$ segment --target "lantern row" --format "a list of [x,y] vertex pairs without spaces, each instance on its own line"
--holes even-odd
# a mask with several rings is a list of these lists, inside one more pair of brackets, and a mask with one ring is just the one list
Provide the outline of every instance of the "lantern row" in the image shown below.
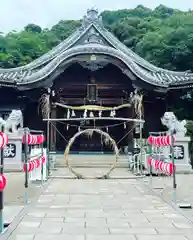
[[[41,135],[27,135],[27,144],[32,145],[36,144],[40,144],[44,142],[45,140],[45,136]],[[0,132],[0,149],[4,148],[8,143],[8,136],[6,135],[4,134],[6,133]],[[23,145],[25,142],[25,136],[23,136],[22,141]]]
[[151,145],[160,146],[168,146],[173,144],[175,140],[174,136],[160,136],[156,137],[152,136],[149,136],[148,140],[147,138],[147,142]]
[[171,163],[163,162],[160,160],[156,160],[152,158],[149,158],[148,160],[148,164],[150,165],[156,170],[162,171],[164,173],[170,175],[172,175],[174,170],[176,170],[176,166]]
[[23,169],[25,173],[26,171],[29,172],[37,168],[39,168],[39,167],[41,163],[44,164],[45,162],[45,158],[44,156],[39,159],[37,159],[29,161],[28,162],[27,164],[25,163],[24,162]]
[[[26,136],[27,142],[27,144],[32,145],[36,144],[40,144],[44,142],[45,140],[45,136],[41,135],[28,135]],[[23,136],[22,141],[23,145],[25,142],[25,136]]]

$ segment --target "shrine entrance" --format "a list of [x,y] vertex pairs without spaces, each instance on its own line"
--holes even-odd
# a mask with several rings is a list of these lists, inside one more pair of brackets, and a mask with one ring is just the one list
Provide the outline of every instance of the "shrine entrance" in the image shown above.
[[[116,66],[110,63],[103,65],[96,65],[91,71],[91,67],[88,63],[85,67],[83,64],[73,63],[62,73],[55,79],[53,88],[54,90],[54,96],[53,101],[72,106],[79,106],[87,104],[92,105],[92,104],[100,106],[111,107],[117,106],[123,104],[128,103],[129,99],[129,93],[133,91],[131,80]],[[118,147],[124,151],[124,147],[133,144],[133,123],[128,123],[113,120],[105,120],[101,119],[100,121],[81,119],[83,120],[77,121],[62,122],[58,121],[53,124],[51,141],[57,151],[63,151],[70,138],[78,131],[93,127],[97,128],[109,133],[111,137],[115,140],[118,145]],[[101,144],[101,140],[99,135],[94,133],[91,140],[88,137],[80,135],[75,141],[70,151],[77,153],[78,152],[112,152],[112,149]],[[63,118],[67,118],[68,112],[63,108],[56,106],[52,108],[52,118],[62,119]],[[117,111],[116,112],[116,117],[125,118],[135,118],[132,107],[130,108],[123,108]],[[74,117],[83,117],[85,111],[76,111]],[[104,112],[102,117],[110,117],[108,112]],[[95,114],[95,117],[98,117],[99,112],[92,113],[88,112],[88,114]]]

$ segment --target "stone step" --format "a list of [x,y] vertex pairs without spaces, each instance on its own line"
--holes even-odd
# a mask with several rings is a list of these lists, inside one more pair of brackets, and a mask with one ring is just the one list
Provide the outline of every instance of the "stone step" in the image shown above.
[[[114,161],[116,160],[114,155],[69,155],[69,162],[71,166],[78,167],[109,167],[116,162]],[[117,167],[124,167],[128,168],[128,158],[124,157],[119,157],[118,159],[118,163]],[[66,167],[66,164],[63,156],[57,156],[55,166],[58,167]]]

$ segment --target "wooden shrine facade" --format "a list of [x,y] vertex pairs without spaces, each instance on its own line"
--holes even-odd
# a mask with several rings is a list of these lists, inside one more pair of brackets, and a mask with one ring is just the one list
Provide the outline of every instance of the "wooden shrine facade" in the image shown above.
[[[42,121],[41,111],[38,111],[39,100],[43,94],[50,94],[51,104],[51,118],[65,118],[67,113],[63,108],[54,105],[55,101],[72,106],[79,106],[87,104],[92,104],[106,106],[116,106],[130,102],[130,94],[136,90],[140,91],[143,95],[143,104],[145,124],[143,130],[144,136],[147,136],[149,131],[157,131],[162,129],[160,119],[166,110],[166,103],[168,95],[174,90],[180,88],[192,87],[193,81],[193,73],[187,72],[175,72],[159,68],[153,65],[140,57],[125,46],[109,32],[104,28],[101,18],[95,9],[90,9],[82,22],[82,26],[69,37],[49,52],[25,66],[19,68],[9,69],[0,69],[0,115],[5,118],[10,111],[17,108],[22,109],[24,117],[24,125],[32,129],[47,129],[46,123]],[[92,126],[99,127],[106,131],[119,143],[119,147],[123,147],[128,145],[132,146],[133,137],[139,137],[132,122],[128,124],[112,121],[104,121],[94,122],[85,120],[78,122],[61,122],[53,123],[50,127],[50,148],[54,151],[63,151],[70,137],[76,133],[79,127],[84,128],[87,126]],[[92,141],[82,138],[76,140],[73,149],[75,151],[109,151],[101,145],[100,136],[94,136]],[[136,118],[133,107],[125,108],[116,112],[117,116],[129,118]],[[76,111],[76,115],[84,115],[81,111]],[[126,137],[121,139],[128,133]]]

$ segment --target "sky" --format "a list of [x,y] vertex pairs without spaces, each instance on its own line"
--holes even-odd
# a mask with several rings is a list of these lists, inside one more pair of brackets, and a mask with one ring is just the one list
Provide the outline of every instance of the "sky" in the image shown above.
[[6,33],[13,30],[20,30],[29,23],[33,23],[38,25],[43,28],[47,27],[49,28],[61,20],[77,19],[81,19],[85,14],[87,9],[93,7],[97,8],[100,12],[104,10],[114,10],[128,8],[133,8],[140,4],[150,8],[154,8],[161,4],[165,5],[169,7],[176,8],[183,10],[193,9],[193,0],[187,0],[183,1],[179,0],[140,0],[142,1],[134,0],[82,0],[0,0],[0,32]]

